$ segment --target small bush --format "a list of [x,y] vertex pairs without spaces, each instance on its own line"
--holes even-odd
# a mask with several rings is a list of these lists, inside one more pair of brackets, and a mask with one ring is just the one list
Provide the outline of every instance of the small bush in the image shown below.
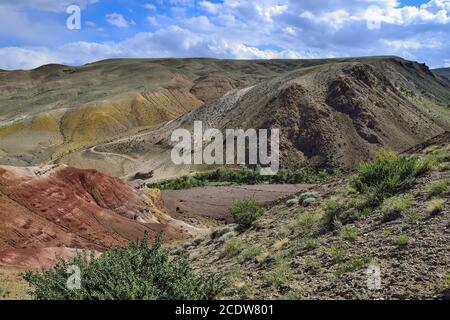
[[449,189],[449,182],[445,180],[441,180],[443,181],[435,181],[429,184],[426,189],[427,198],[429,199],[436,196],[440,195],[447,192]]
[[236,201],[229,209],[230,212],[239,226],[244,229],[249,227],[263,214],[264,210],[257,205],[255,198],[244,198],[244,199]]
[[292,280],[293,276],[293,274],[292,270],[288,261],[284,260],[282,260],[277,263],[273,270],[268,273],[267,278],[268,283],[274,287],[275,289],[279,289],[283,286],[288,282]]
[[333,228],[338,220],[339,220],[340,215],[347,210],[347,209],[346,205],[335,200],[331,199],[332,200],[327,200],[323,205],[324,213],[322,219],[323,224],[329,227]]
[[411,205],[412,204],[412,200],[408,198],[394,197],[390,197],[392,198],[385,199],[382,204],[381,206],[381,210],[383,217],[383,221],[389,221],[394,220],[400,217],[402,213],[406,211]]
[[243,254],[244,260],[249,260],[254,259],[259,256],[261,255],[262,251],[263,250],[261,246],[257,245],[253,245],[244,250]]
[[361,269],[371,260],[367,257],[363,256],[358,256],[360,257],[355,257],[344,263],[338,267],[337,272],[336,270],[337,275],[342,275],[346,273],[353,272]]
[[314,213],[308,212],[304,212],[304,213],[295,218],[288,226],[290,230],[296,231],[305,236],[311,235],[314,231],[318,223],[320,217],[319,216],[315,211]]
[[351,188],[362,194],[371,194],[373,198],[373,205],[379,204],[385,197],[394,195],[405,188],[410,187],[417,176],[431,169],[430,163],[426,160],[419,159],[415,157],[409,158],[403,156],[399,156],[394,153],[384,150],[380,150],[376,155],[375,159],[369,162],[361,164],[358,169],[358,173],[350,179],[349,183]]
[[244,248],[244,242],[241,240],[237,238],[231,238],[224,243],[224,251],[223,256],[226,257],[230,258],[235,256],[239,254]]
[[[149,245],[146,237],[140,242],[133,242],[125,247],[118,247],[108,250],[99,257],[80,255],[69,261],[59,259],[57,263],[52,269],[48,269],[38,272],[28,271],[22,275],[32,289],[30,293],[37,300],[124,300],[137,299],[141,300],[202,299],[213,299],[224,289],[224,283],[217,275],[213,274],[206,276],[195,274],[185,259],[177,257],[170,258],[168,252],[162,248],[162,237],[159,236],[154,246]],[[67,273],[68,267],[74,265],[79,266],[81,273],[81,289],[69,289],[66,284],[69,275]]]
[[346,254],[345,250],[341,247],[336,245],[334,245],[325,250],[326,255],[330,257],[331,260],[335,263],[342,261],[345,258]]
[[355,226],[344,226],[340,232],[340,237],[345,240],[350,241],[354,241],[356,240],[358,236],[358,232]]
[[395,243],[398,246],[405,246],[409,244],[411,240],[409,236],[405,234],[401,234],[396,238]]
[[319,241],[318,243],[317,239],[311,238],[306,238],[300,241],[300,247],[301,249],[309,251],[315,249],[319,246]]
[[427,203],[427,210],[429,214],[434,215],[438,214],[444,210],[445,206],[445,201],[442,199],[438,198],[434,198]]
[[362,217],[366,216],[372,213],[371,202],[370,197],[357,197],[359,198],[350,199],[344,198],[346,199],[337,200],[331,199],[326,201],[322,204],[322,208],[324,212],[322,218],[322,224],[332,229],[337,228],[342,225],[354,222]]
[[301,300],[304,294],[301,290],[292,290],[283,295],[282,299],[285,300]]

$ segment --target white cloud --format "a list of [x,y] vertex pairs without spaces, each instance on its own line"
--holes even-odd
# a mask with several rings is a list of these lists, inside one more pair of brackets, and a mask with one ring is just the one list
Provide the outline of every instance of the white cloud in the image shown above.
[[200,1],[199,3],[198,1],[198,6],[209,13],[214,15],[219,13],[220,12],[221,4],[214,3],[207,1]]
[[280,15],[288,10],[288,5],[286,5],[264,6],[259,4],[255,6],[257,12],[259,16],[263,18],[265,22],[272,22],[272,18],[275,16]]
[[78,5],[83,9],[90,5],[94,4],[98,2],[98,0],[2,0],[2,4],[7,5],[11,5],[36,9],[43,11],[47,11],[60,12],[66,11],[66,8],[70,5]]
[[128,21],[124,18],[122,14],[114,13],[110,13],[112,14],[106,14],[106,16],[105,17],[107,22],[112,25],[121,28],[126,28],[133,24],[135,24],[133,20],[129,21]]
[[152,11],[156,11],[157,9],[157,8],[154,4],[148,3],[146,4],[144,4],[144,8],[145,8]]
[[422,40],[415,40],[412,39],[408,40],[385,40],[384,42],[389,46],[396,49],[421,49],[423,48],[436,49],[442,46],[442,45],[443,44],[438,41],[432,39]]
[[284,33],[286,33],[288,35],[292,36],[296,36],[297,33],[296,32],[294,29],[295,28],[290,27],[286,27],[283,29]]
[[59,58],[53,54],[50,50],[44,47],[27,48],[21,47],[5,47],[0,49],[0,69],[29,69],[37,67],[46,64],[58,62]]
[[[45,37],[57,34],[57,27],[44,25],[35,21],[10,0],[4,0],[16,10],[3,11],[0,4],[0,38],[12,36],[27,42],[26,52],[19,52],[24,58],[16,66],[34,65],[50,59],[70,64],[78,64],[111,57],[178,57],[201,56],[224,58],[282,58],[378,55],[401,55],[414,60],[425,61],[432,66],[442,66],[448,60],[450,29],[450,0],[432,0],[421,6],[402,6],[400,1],[392,0],[248,0],[196,1],[191,0],[143,1],[139,8],[147,7],[150,16],[146,18],[149,24],[143,23],[141,31],[147,31],[151,24],[153,32],[142,32],[121,41],[117,41],[117,34],[122,34],[118,29],[110,28],[101,36],[112,41],[88,42],[82,37],[66,40],[67,44],[42,47],[42,43],[55,43]],[[107,16],[108,23],[124,29],[134,23],[127,14],[126,18],[118,11]],[[61,1],[38,0],[46,3],[48,11]],[[369,5],[378,6],[375,15],[366,16]],[[0,66],[13,66],[13,56],[6,62],[0,61]],[[376,28],[368,28],[370,18],[380,25]],[[22,6],[31,6],[32,1],[22,1]],[[9,49],[5,54],[12,54],[13,50]],[[89,4],[95,1],[83,0]],[[31,49],[35,54],[28,53]],[[64,39],[65,34],[58,39]]]

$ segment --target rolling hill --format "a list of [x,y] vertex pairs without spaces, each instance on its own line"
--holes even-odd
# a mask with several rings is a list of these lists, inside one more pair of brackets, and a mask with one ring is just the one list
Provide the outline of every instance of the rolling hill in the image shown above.
[[431,70],[435,73],[439,75],[448,79],[450,79],[450,68],[439,68],[441,69],[437,69]]
[[[178,128],[192,129],[194,120],[200,120],[209,127],[223,130],[227,128],[277,128],[281,130],[280,150],[282,167],[295,168],[308,163],[314,166],[348,169],[355,168],[360,161],[370,159],[378,148],[386,147],[399,152],[450,129],[450,110],[448,106],[450,99],[450,81],[435,75],[424,65],[393,57],[382,57],[327,61],[318,61],[314,64],[305,64],[283,74],[247,87],[229,91],[221,97],[174,120],[130,136],[99,145],[94,148],[74,153],[61,160],[73,165],[106,169],[111,174],[118,172],[128,175],[138,172],[154,171],[156,178],[174,177],[194,171],[202,170],[202,166],[173,166],[169,157],[173,145],[170,141],[171,132]],[[102,166],[106,160],[108,168]]]
[[281,128],[282,166],[297,167],[307,162],[316,166],[354,168],[359,161],[370,158],[378,147],[384,146],[400,151],[442,132],[450,127],[449,121],[450,81],[431,72],[425,65],[394,57],[363,58],[303,60],[265,60],[247,61],[204,59],[130,59],[107,60],[78,67],[48,65],[29,71],[0,71],[0,164],[26,166],[50,163],[62,163],[81,168],[93,168],[115,176],[130,176],[137,172],[156,170],[155,178],[175,176],[202,169],[202,167],[174,167],[168,161],[170,146],[169,138],[173,129],[181,127],[190,128],[194,120],[205,120],[211,128]]

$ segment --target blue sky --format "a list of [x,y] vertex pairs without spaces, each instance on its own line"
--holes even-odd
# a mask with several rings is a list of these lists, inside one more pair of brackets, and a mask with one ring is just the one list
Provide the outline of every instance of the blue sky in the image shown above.
[[[0,0],[0,69],[29,69],[48,63],[60,63],[78,65],[107,58],[170,57],[207,57],[241,59],[311,58],[378,55],[396,55],[426,63],[431,67],[450,66],[450,0],[333,0],[208,0]],[[81,30],[69,30],[66,26],[67,15],[66,10],[70,4],[77,4],[81,10]]]

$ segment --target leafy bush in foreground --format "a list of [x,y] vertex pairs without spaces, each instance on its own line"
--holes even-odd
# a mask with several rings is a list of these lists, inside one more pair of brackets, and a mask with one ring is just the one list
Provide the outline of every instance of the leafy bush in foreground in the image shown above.
[[242,228],[246,228],[250,227],[253,223],[255,221],[263,214],[263,209],[259,207],[255,199],[253,198],[246,198],[237,201],[232,204],[232,206],[228,209],[233,216],[236,222]]
[[[162,236],[159,236],[155,244],[151,247],[146,238],[140,242],[133,242],[125,247],[117,247],[107,251],[99,257],[80,255],[69,262],[60,259],[52,269],[39,272],[28,271],[22,275],[32,289],[31,294],[37,300],[81,299],[149,299],[154,300],[159,299],[163,300],[170,299],[214,299],[224,287],[224,283],[216,275],[204,276],[195,275],[185,259],[179,258],[170,259],[167,251],[162,248]],[[65,285],[69,275],[66,273],[70,265],[77,265],[81,271],[81,288],[71,290]]]
[[362,194],[371,194],[373,197],[374,205],[378,205],[386,197],[391,196],[408,187],[412,184],[416,177],[430,169],[430,165],[426,160],[422,160],[415,157],[409,158],[384,150],[380,150],[377,154],[374,160],[360,165],[357,175],[353,176],[350,180],[350,186],[358,192]]

